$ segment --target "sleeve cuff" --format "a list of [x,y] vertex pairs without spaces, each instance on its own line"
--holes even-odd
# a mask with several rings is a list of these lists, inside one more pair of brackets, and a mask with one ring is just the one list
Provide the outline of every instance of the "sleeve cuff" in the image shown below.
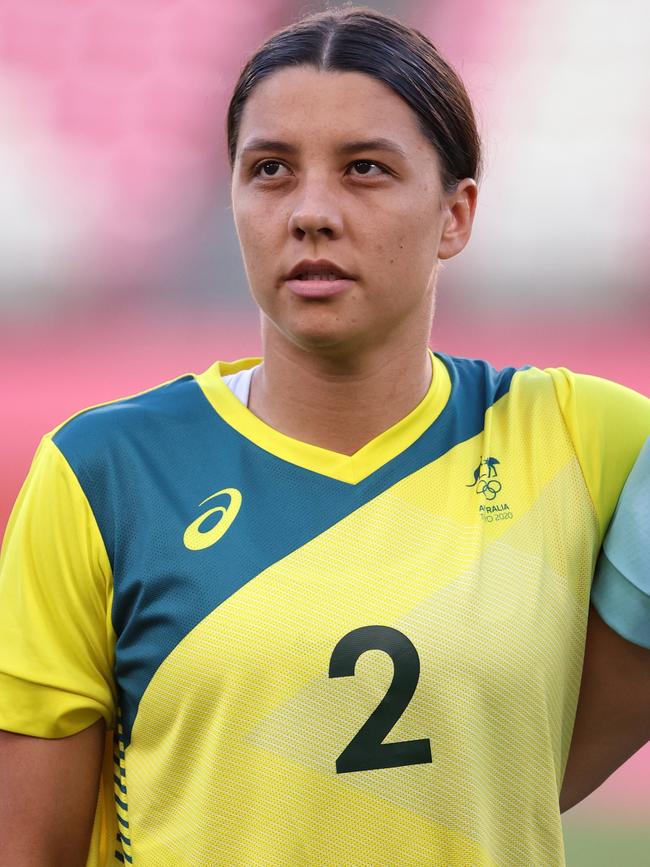
[[103,716],[108,729],[113,728],[113,721],[109,710],[98,702],[85,696],[75,695],[41,684],[30,683],[0,672],[0,694],[2,698],[0,705],[0,729],[14,733],[49,739],[66,737],[75,734],[91,725]]
[[591,601],[604,622],[625,639],[650,650],[650,596],[641,590],[613,565],[605,553],[601,552],[591,592]]

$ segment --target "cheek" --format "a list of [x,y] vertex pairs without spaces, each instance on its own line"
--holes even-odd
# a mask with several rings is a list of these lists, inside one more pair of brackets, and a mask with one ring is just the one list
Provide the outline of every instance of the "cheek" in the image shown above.
[[401,283],[409,283],[427,279],[435,258],[434,234],[410,216],[394,225],[391,231],[375,236],[370,242],[369,246],[373,251],[374,258],[380,278],[384,283],[389,282],[394,285],[396,279]]
[[421,303],[428,296],[437,253],[436,237],[437,225],[433,218],[431,208],[423,209],[404,208],[399,214],[392,214],[390,219],[385,221],[377,220],[372,222],[374,231],[366,236],[367,250],[372,251],[370,256],[373,292],[376,302],[382,299],[381,304],[374,304],[377,314],[381,310],[383,316],[389,319],[399,317],[406,311]]
[[431,261],[437,248],[436,239],[439,226],[440,214],[427,199],[423,201],[421,196],[404,196],[401,202],[392,202],[394,207],[389,211],[375,213],[368,228],[369,245],[388,267],[396,266],[409,271],[417,269],[422,261]]
[[255,209],[240,207],[234,215],[236,228],[246,269],[250,276],[263,274],[266,263],[274,261],[273,255],[274,249],[277,244],[272,224],[268,217],[258,213]]

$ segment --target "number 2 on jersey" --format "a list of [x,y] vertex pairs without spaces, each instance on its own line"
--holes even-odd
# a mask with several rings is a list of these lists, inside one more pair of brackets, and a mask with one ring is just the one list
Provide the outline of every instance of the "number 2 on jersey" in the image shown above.
[[414,693],[419,679],[420,663],[417,650],[408,637],[394,628],[377,625],[358,627],[344,636],[335,647],[330,659],[329,678],[354,676],[357,659],[367,650],[380,649],[392,658],[394,668],[393,679],[383,699],[337,759],[336,764],[337,773],[395,767],[414,764],[428,763],[432,761],[430,742],[428,738],[388,743],[382,743],[406,708]]

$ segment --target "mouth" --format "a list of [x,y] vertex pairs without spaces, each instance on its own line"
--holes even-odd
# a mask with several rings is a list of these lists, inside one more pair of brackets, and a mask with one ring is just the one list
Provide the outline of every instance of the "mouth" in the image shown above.
[[299,277],[285,281],[285,285],[293,295],[303,299],[326,299],[343,293],[354,285],[354,281],[349,278],[339,278],[332,272],[326,272],[322,274],[308,274],[303,280]]
[[355,278],[337,265],[327,260],[303,260],[294,267],[285,280],[286,285],[292,293],[304,298],[323,298],[338,294],[349,288],[354,282]]
[[294,279],[306,281],[334,281],[338,279],[343,279],[340,275],[333,271],[320,271],[318,272],[299,272]]

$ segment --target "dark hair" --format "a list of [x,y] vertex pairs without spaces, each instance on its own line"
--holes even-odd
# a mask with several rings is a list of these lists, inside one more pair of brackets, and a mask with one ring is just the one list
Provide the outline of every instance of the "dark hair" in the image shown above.
[[460,77],[424,35],[393,18],[366,8],[355,7],[330,10],[311,15],[273,34],[246,63],[235,87],[227,114],[227,139],[230,164],[234,164],[240,124],[245,103],[255,86],[272,73],[282,68],[306,65],[322,70],[362,72],[388,86],[410,106],[417,116],[421,130],[439,154],[443,186],[448,191],[453,190],[459,181],[467,177],[479,180],[481,168],[481,144],[470,99]]

